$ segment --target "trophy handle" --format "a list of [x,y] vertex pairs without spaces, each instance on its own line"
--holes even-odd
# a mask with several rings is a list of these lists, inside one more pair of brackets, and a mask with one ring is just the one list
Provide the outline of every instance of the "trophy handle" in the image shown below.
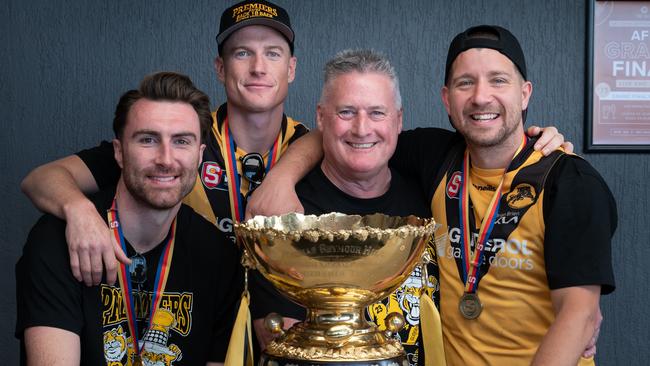
[[264,319],[264,324],[265,328],[269,331],[275,336],[280,336],[284,334],[284,322],[283,318],[280,314],[274,313],[269,313]]
[[388,338],[390,338],[397,333],[403,328],[405,324],[405,320],[403,314],[398,312],[393,312],[386,317],[384,321],[386,327],[386,331],[385,333]]
[[429,288],[428,274],[428,270],[427,266],[428,264],[433,262],[433,259],[430,252],[425,248],[425,250],[423,251],[419,265],[421,268],[421,277],[423,292],[421,293],[425,293],[424,290],[425,289]]

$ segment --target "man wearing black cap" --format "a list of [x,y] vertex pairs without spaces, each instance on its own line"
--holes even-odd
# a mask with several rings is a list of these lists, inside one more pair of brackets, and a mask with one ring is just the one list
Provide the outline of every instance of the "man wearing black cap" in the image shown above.
[[[593,364],[593,358],[586,359],[579,357],[597,330],[600,318],[599,297],[614,290],[610,242],[617,224],[616,206],[612,194],[599,174],[585,160],[558,150],[545,157],[532,149],[533,140],[525,136],[523,127],[533,85],[527,78],[525,57],[517,39],[508,30],[494,26],[477,26],[459,34],[451,43],[447,59],[442,99],[452,124],[463,137],[451,148],[441,171],[435,172],[423,162],[419,170],[424,183],[437,188],[431,191],[433,216],[442,226],[436,231],[446,357],[449,365],[499,364],[508,365],[560,365]],[[404,149],[395,155],[398,160],[410,154],[425,154],[432,148],[423,143],[427,138],[424,130],[404,137],[404,148],[415,147],[404,155]]]
[[[217,37],[218,51],[214,64],[218,78],[224,85],[228,100],[213,113],[214,121],[194,188],[184,201],[221,230],[234,242],[232,223],[243,218],[246,196],[255,188],[291,142],[306,132],[306,127],[283,114],[289,84],[295,77],[296,59],[293,55],[295,36],[287,13],[283,8],[263,0],[247,0],[234,5],[223,12]],[[21,187],[39,208],[66,220],[71,263],[75,277],[88,285],[97,284],[102,280],[103,266],[107,267],[105,281],[112,283],[116,277],[116,257],[123,262],[130,262],[120,248],[111,242],[108,227],[84,195],[115,185],[121,172],[114,160],[111,144],[104,142],[99,146],[45,165],[34,170],[23,181]]]

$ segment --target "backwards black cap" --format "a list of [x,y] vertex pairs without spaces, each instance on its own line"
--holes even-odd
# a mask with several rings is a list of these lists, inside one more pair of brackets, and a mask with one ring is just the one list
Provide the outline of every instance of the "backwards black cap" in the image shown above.
[[472,27],[463,32],[458,34],[452,41],[449,48],[446,63],[444,84],[447,84],[452,64],[460,53],[473,48],[486,48],[493,49],[501,53],[510,59],[517,68],[525,80],[527,80],[527,74],[524,54],[518,41],[514,35],[506,29],[498,26],[484,25]]
[[219,33],[216,38],[218,45],[219,54],[221,54],[225,40],[234,32],[244,27],[254,25],[261,25],[270,27],[281,33],[286,39],[289,44],[291,55],[294,51],[294,33],[290,23],[290,19],[288,13],[282,8],[272,3],[262,0],[247,0],[236,4],[225,10],[221,15]]

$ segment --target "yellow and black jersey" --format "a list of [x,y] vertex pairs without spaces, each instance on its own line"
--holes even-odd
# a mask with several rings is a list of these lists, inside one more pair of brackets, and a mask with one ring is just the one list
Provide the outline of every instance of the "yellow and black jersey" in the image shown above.
[[[227,163],[224,158],[221,147],[223,124],[227,117],[227,109],[225,103],[212,115],[215,121],[205,150],[203,154],[203,161],[199,169],[199,174],[194,188],[184,201],[231,238],[234,243],[233,223],[231,211],[231,204],[228,191],[229,185],[226,170]],[[293,141],[309,131],[305,126],[284,115],[279,138],[280,144],[276,153],[281,155]],[[235,145],[233,149],[237,166],[237,172],[241,175],[241,158],[248,153]],[[239,194],[245,197],[249,189],[249,182],[242,178]],[[271,148],[262,154],[265,166],[269,164],[269,159],[273,159]]]
[[[554,318],[549,290],[572,286],[601,285],[604,294],[613,291],[614,283],[611,261],[610,241],[616,226],[616,207],[611,193],[598,173],[585,160],[557,151],[547,157],[532,150],[532,142],[516,157],[504,177],[501,198],[492,232],[485,245],[483,261],[478,270],[478,295],[484,308],[477,319],[467,320],[459,312],[459,301],[464,292],[460,244],[459,187],[462,182],[460,171],[465,145],[461,143],[449,152],[448,159],[432,197],[431,206],[434,218],[441,225],[435,233],[440,277],[440,299],[446,357],[449,365],[528,365]],[[482,219],[504,171],[471,167],[471,184],[469,188],[472,247]],[[593,360],[581,360],[581,364],[593,364]]]

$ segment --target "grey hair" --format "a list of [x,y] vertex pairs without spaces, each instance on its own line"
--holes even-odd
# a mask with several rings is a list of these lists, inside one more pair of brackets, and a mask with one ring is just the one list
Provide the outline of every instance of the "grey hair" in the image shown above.
[[358,49],[356,50],[348,49],[338,53],[337,55],[326,63],[324,69],[324,84],[320,99],[320,103],[324,102],[326,97],[326,93],[330,83],[339,76],[353,72],[366,73],[376,73],[387,76],[391,81],[393,85],[395,103],[397,109],[402,109],[402,103],[398,76],[390,62],[383,54],[367,49]]

